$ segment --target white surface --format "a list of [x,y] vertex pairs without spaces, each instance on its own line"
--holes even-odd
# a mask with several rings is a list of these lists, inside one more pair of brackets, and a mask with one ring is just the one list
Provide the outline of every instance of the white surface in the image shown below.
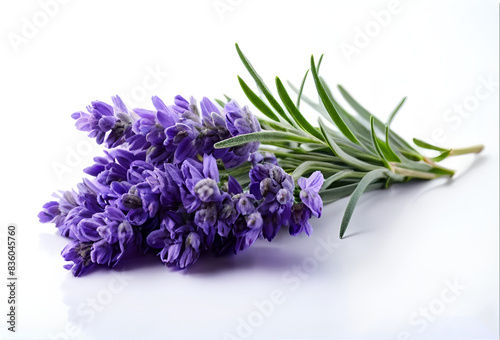
[[[352,44],[358,28],[362,30],[373,20],[372,12],[389,9],[391,1],[133,1],[69,1],[15,51],[9,39],[42,10],[38,1],[1,2],[2,50],[0,88],[2,95],[1,171],[2,185],[0,224],[4,233],[7,223],[17,223],[19,232],[18,333],[7,332],[5,321],[1,321],[2,338],[25,339],[65,338],[88,339],[226,339],[247,337],[260,339],[498,339],[499,333],[498,107],[498,3],[494,1],[401,1],[398,13],[349,62],[341,50],[342,43]],[[85,149],[87,138],[75,129],[70,115],[95,99],[109,101],[112,94],[122,94],[134,106],[153,107],[139,96],[158,94],[167,102],[176,94],[215,97],[227,94],[248,105],[235,77],[238,73],[251,83],[233,48],[236,40],[271,87],[276,74],[297,84],[308,67],[310,56],[326,53],[321,72],[331,84],[341,83],[367,107],[384,119],[403,96],[410,97],[392,126],[407,138],[416,137],[449,146],[487,145],[482,155],[449,162],[462,173],[451,181],[402,185],[366,195],[356,210],[345,240],[337,240],[338,231],[346,199],[325,208],[323,219],[313,221],[314,236],[291,238],[284,232],[272,244],[262,241],[236,257],[202,260],[189,270],[178,272],[164,268],[156,258],[147,258],[116,271],[99,271],[78,279],[63,269],[60,252],[66,242],[51,225],[41,225],[35,216],[54,190],[74,187],[92,156]],[[276,290],[283,292],[270,314],[260,319],[255,303],[275,297]],[[310,265],[315,253],[322,259],[310,274],[301,278],[289,272],[296,266]],[[475,90],[480,91],[476,109],[462,117],[453,106],[472,103]],[[242,335],[241,322],[250,318],[259,324]],[[321,252],[320,241],[330,239],[334,245],[330,253]],[[495,81],[490,93],[483,90],[481,78]],[[230,4],[220,17],[213,4]],[[156,82],[148,77],[148,69],[160,69]],[[0,255],[5,266],[5,237],[3,233]],[[7,312],[6,298],[1,299],[0,315]],[[67,166],[61,175],[53,168]],[[449,290],[454,281],[461,287]],[[81,154],[72,154],[79,146]]]

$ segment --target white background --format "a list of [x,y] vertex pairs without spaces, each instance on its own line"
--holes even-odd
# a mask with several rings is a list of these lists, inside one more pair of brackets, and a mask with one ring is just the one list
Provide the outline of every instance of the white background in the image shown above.
[[[18,224],[18,333],[6,332],[7,292],[3,278],[0,302],[2,338],[142,339],[394,339],[499,339],[498,124],[498,1],[400,1],[327,1],[69,1],[64,4],[43,6],[51,1],[1,1],[1,168],[0,223],[3,233],[0,254],[6,264],[5,229],[8,223]],[[452,148],[484,143],[487,147],[480,156],[452,160],[447,164],[460,170],[456,179],[396,186],[387,191],[369,193],[360,201],[344,240],[337,237],[346,199],[326,207],[322,219],[313,221],[314,235],[293,238],[283,233],[271,244],[263,240],[238,256],[219,259],[208,258],[181,272],[165,268],[156,257],[144,258],[117,271],[98,271],[78,279],[62,268],[63,261],[59,254],[67,241],[57,234],[53,226],[39,224],[36,215],[55,190],[73,188],[100,149],[87,142],[85,135],[75,129],[70,114],[83,109],[92,100],[110,101],[111,95],[121,94],[131,106],[152,108],[148,98],[156,94],[169,103],[176,94],[222,98],[222,93],[248,104],[236,80],[237,73],[253,85],[233,48],[236,41],[271,87],[276,75],[297,84],[309,66],[310,55],[325,54],[321,72],[331,85],[343,84],[360,102],[384,120],[403,96],[410,98],[392,126],[406,138],[416,137]],[[323,239],[334,243],[331,252],[311,262]],[[290,271],[304,266],[312,272],[300,278]],[[266,300],[281,291],[282,297],[271,307]],[[264,317],[254,303],[265,305],[269,311]],[[357,49],[351,54],[343,52],[347,45]],[[315,91],[309,78],[308,93]]]

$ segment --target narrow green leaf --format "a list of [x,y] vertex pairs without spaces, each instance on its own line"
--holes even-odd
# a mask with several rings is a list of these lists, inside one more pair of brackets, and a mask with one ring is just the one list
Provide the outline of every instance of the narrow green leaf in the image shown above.
[[318,93],[325,107],[331,118],[339,130],[351,141],[356,144],[360,144],[356,138],[339,115],[330,99],[329,98],[319,78],[314,61],[314,57],[311,55],[311,69]]
[[[351,195],[358,185],[358,183],[352,183],[354,184],[349,184],[342,186],[330,189],[322,190],[319,193],[322,199],[324,204],[328,204],[348,196]],[[368,186],[365,190],[365,192],[379,189],[383,188],[385,184],[384,182],[380,183],[373,183]]]
[[381,147],[380,147],[378,138],[377,138],[374,126],[374,116],[370,117],[371,135],[373,143],[375,146],[377,152],[380,157],[383,161],[384,165],[389,169],[391,169],[391,167],[383,152],[382,151]]
[[239,135],[219,142],[213,145],[215,149],[219,149],[232,147],[244,144],[251,142],[261,142],[267,144],[274,142],[287,142],[292,141],[304,143],[323,143],[316,139],[311,138],[287,132],[273,131],[260,131],[252,133]]
[[318,75],[319,73],[320,68],[324,55],[325,54],[321,54],[320,59],[319,57],[318,63],[316,68]]
[[443,152],[448,151],[448,149],[435,146],[421,140],[414,138],[413,141],[417,146],[427,149]]
[[225,99],[226,97],[227,102],[231,101],[231,98],[228,96],[224,94]]
[[355,118],[344,109],[335,99],[333,95],[326,82],[320,76],[320,79],[324,87],[326,92],[335,108],[340,116],[363,147],[369,152],[375,155],[376,153],[375,147],[372,142],[370,129],[367,128],[362,124]]
[[430,180],[439,177],[439,175],[433,173],[427,172],[423,172],[415,170],[410,170],[396,166],[395,166],[393,171],[397,174],[403,176],[410,178],[414,178]]
[[306,131],[320,140],[324,137],[308,122],[297,108],[293,103],[281,81],[277,76],[276,78],[276,85],[279,96],[285,107],[297,124]]
[[[319,103],[314,102],[313,100],[306,96],[307,95],[302,94],[301,96],[301,100],[305,102],[314,109],[322,115],[325,119],[333,124],[334,123],[324,107],[324,106]],[[287,81],[287,83],[294,92],[298,94],[299,93],[299,89],[298,89],[289,81]]]
[[369,121],[372,114],[356,101],[341,85],[338,85],[339,90],[344,98],[354,109],[359,115],[367,121]]
[[391,114],[388,120],[386,125],[390,127],[391,124],[396,115],[405,102],[407,98],[408,97],[404,97],[398,105]]
[[258,87],[262,92],[273,108],[277,111],[279,115],[289,123],[293,125],[292,121],[290,119],[274,97],[273,96],[265,84],[262,79],[257,73],[237,44],[235,44],[238,54],[241,60],[248,71],[256,83]]
[[388,162],[394,162],[396,161],[392,159],[390,150],[389,149],[385,142],[381,139],[377,137],[378,144],[381,150]]
[[444,176],[448,176],[453,177],[455,173],[455,171],[444,167],[442,167],[436,164],[432,168],[429,172]]
[[443,152],[439,155],[435,157],[431,158],[431,160],[435,162],[439,162],[443,160],[449,156],[452,150],[450,149]]
[[351,174],[355,172],[352,170],[343,170],[328,178],[324,181],[322,188],[325,189],[326,189],[335,182],[350,175]]
[[[355,110],[358,114],[368,122],[370,121],[370,117],[373,115],[357,102],[341,85],[338,85],[339,90],[344,98]],[[391,138],[394,138],[394,141],[399,147],[418,155],[418,152],[402,138],[391,130]],[[374,115],[375,123],[375,127],[378,128],[382,133],[385,129],[385,124],[376,117]]]
[[243,80],[243,79],[238,76],[238,80],[243,91],[252,104],[260,111],[269,118],[275,121],[279,121],[279,119],[274,113],[262,100],[258,95],[253,92]]
[[296,180],[301,177],[304,173],[313,172],[318,170],[322,171],[327,171],[336,172],[341,171],[344,167],[325,162],[317,161],[307,161],[303,162],[298,162],[300,163],[291,175]]
[[[376,153],[373,155],[368,153],[364,150],[358,145],[354,144],[342,136],[340,137],[334,134],[335,131],[329,129],[323,124],[323,128],[330,137],[344,152],[353,157],[366,162],[371,163],[375,165],[383,166],[383,163]],[[313,150],[319,152],[324,152],[328,153],[333,151],[328,145],[318,144],[311,145],[307,144],[303,144],[303,146],[308,148],[308,150]]]
[[266,129],[266,126],[270,128],[266,130],[275,130],[280,131],[291,132],[301,134],[305,134],[303,132],[290,127],[288,124],[282,124],[282,123],[269,120],[262,118],[257,118],[260,124],[263,129]]
[[387,179],[387,169],[377,169],[367,173],[359,183],[356,188],[353,192],[345,211],[342,221],[340,231],[340,238],[343,238],[344,235],[357,203],[359,199],[365,191],[370,184],[380,179]]
[[429,164],[421,162],[406,162],[397,165],[398,168],[401,168],[416,171],[422,172],[426,172],[439,175],[448,176],[453,176],[455,172],[452,170],[436,165],[432,166]]
[[293,152],[279,151],[279,149],[275,149],[259,148],[259,151],[269,152],[274,154],[277,158],[292,158],[300,160],[301,162],[308,161],[320,161],[324,162],[327,161],[332,162],[328,164],[335,164],[340,167],[345,167],[333,162],[339,162],[340,160],[339,158],[334,156],[322,154],[317,154],[313,152],[309,153],[299,153]]
[[413,152],[405,150],[400,150],[402,155],[406,158],[411,161],[420,161],[424,159],[424,157],[419,154],[417,154]]
[[367,171],[376,169],[380,169],[380,167],[364,162],[350,155],[343,151],[331,137],[326,132],[324,124],[320,118],[318,120],[321,131],[325,138],[324,138],[331,150],[332,150],[333,154],[342,159],[345,163],[363,171]]
[[392,148],[390,144],[390,130],[389,125],[386,125],[385,132],[386,141],[385,144],[386,144],[389,155],[388,160],[392,162],[401,162],[401,160],[399,157]]
[[216,102],[223,108],[224,108],[226,103],[225,104],[222,100],[218,99],[215,99]]
[[230,169],[225,171],[226,174],[234,177],[242,175],[247,175],[247,178],[252,165],[250,162],[246,162],[241,165],[235,168]]
[[301,83],[300,90],[299,88],[298,95],[296,103],[297,108],[301,107],[300,106],[301,98],[302,94],[305,84],[308,74],[310,70],[308,69],[305,74]]

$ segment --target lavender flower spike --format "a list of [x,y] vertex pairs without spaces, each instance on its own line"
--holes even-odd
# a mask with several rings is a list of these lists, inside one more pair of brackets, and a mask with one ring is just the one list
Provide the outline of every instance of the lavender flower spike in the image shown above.
[[303,177],[299,178],[297,182],[301,189],[300,196],[301,200],[311,211],[313,215],[319,218],[321,215],[323,207],[323,203],[321,198],[318,194],[323,184],[324,180],[323,174],[319,171],[316,171],[307,179]]
[[309,237],[312,232],[312,227],[309,222],[311,215],[313,215],[319,218],[322,212],[323,204],[322,200],[318,193],[322,186],[324,181],[323,175],[320,171],[316,171],[308,178],[301,177],[297,182],[299,186],[302,190],[300,192],[300,198],[302,202],[296,203],[293,205],[291,215],[291,223],[289,229],[289,233],[294,236],[304,231]]

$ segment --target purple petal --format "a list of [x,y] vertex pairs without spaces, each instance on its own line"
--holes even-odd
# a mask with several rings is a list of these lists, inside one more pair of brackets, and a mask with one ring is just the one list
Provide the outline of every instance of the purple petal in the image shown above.
[[146,109],[136,108],[132,110],[140,117],[143,118],[153,121],[154,121],[156,117],[156,111],[148,110]]
[[153,248],[162,248],[166,245],[164,241],[168,238],[168,233],[164,230],[166,229],[158,229],[160,230],[155,230],[153,231],[147,236],[146,241],[149,246]]
[[106,116],[108,117],[104,117],[99,120],[99,128],[103,131],[108,131],[112,129],[115,124],[116,121],[114,117],[110,116]]
[[217,182],[219,182],[219,172],[217,166],[217,164],[215,158],[211,155],[206,155],[206,153],[203,157],[203,173],[205,177],[206,178],[210,178],[216,181]]
[[82,234],[77,236],[79,236],[85,238],[80,241],[97,241],[101,239],[101,237],[98,232],[97,229],[101,225],[95,221],[91,219],[82,219],[78,224],[77,229]]
[[113,113],[114,111],[112,106],[108,104],[101,101],[95,101],[91,103],[94,110],[95,110],[100,114],[104,116],[113,116]]
[[86,114],[80,111],[78,112],[76,112],[71,115],[72,118],[76,120],[82,117],[82,114]]
[[173,244],[168,247],[168,255],[166,259],[167,264],[168,263],[172,263],[179,257],[182,246],[182,244],[180,243],[175,243],[177,244]]
[[250,229],[245,235],[245,248],[246,248],[252,245],[258,237],[260,234],[260,229]]
[[112,258],[113,253],[113,249],[111,245],[109,244],[104,240],[100,240],[92,245],[90,256],[92,262],[99,264],[109,264]]
[[228,193],[233,195],[241,193],[243,193],[243,190],[239,182],[232,176],[228,176]]
[[[307,187],[312,189],[316,192],[319,192],[323,184],[324,180],[323,174],[319,171],[315,171],[315,172],[311,174],[309,178],[306,181],[306,185]],[[305,189],[303,188],[301,187],[301,189]]]
[[215,104],[214,104],[206,97],[205,97],[201,100],[200,105],[202,111],[202,115],[205,116],[211,116],[211,112],[212,114],[214,112],[220,115],[220,112]]
[[112,96],[112,101],[114,106],[119,110],[116,111],[123,113],[128,113],[128,111],[124,103],[121,98],[117,95],[116,96]]
[[322,210],[323,206],[323,203],[321,198],[317,192],[310,188],[306,188],[300,192],[300,197],[302,202],[310,209],[314,216],[319,217],[317,218],[321,217]]
[[127,216],[127,217],[131,224],[138,226],[139,226],[145,223],[148,217],[148,213],[142,209],[142,208],[143,207],[130,210]]

